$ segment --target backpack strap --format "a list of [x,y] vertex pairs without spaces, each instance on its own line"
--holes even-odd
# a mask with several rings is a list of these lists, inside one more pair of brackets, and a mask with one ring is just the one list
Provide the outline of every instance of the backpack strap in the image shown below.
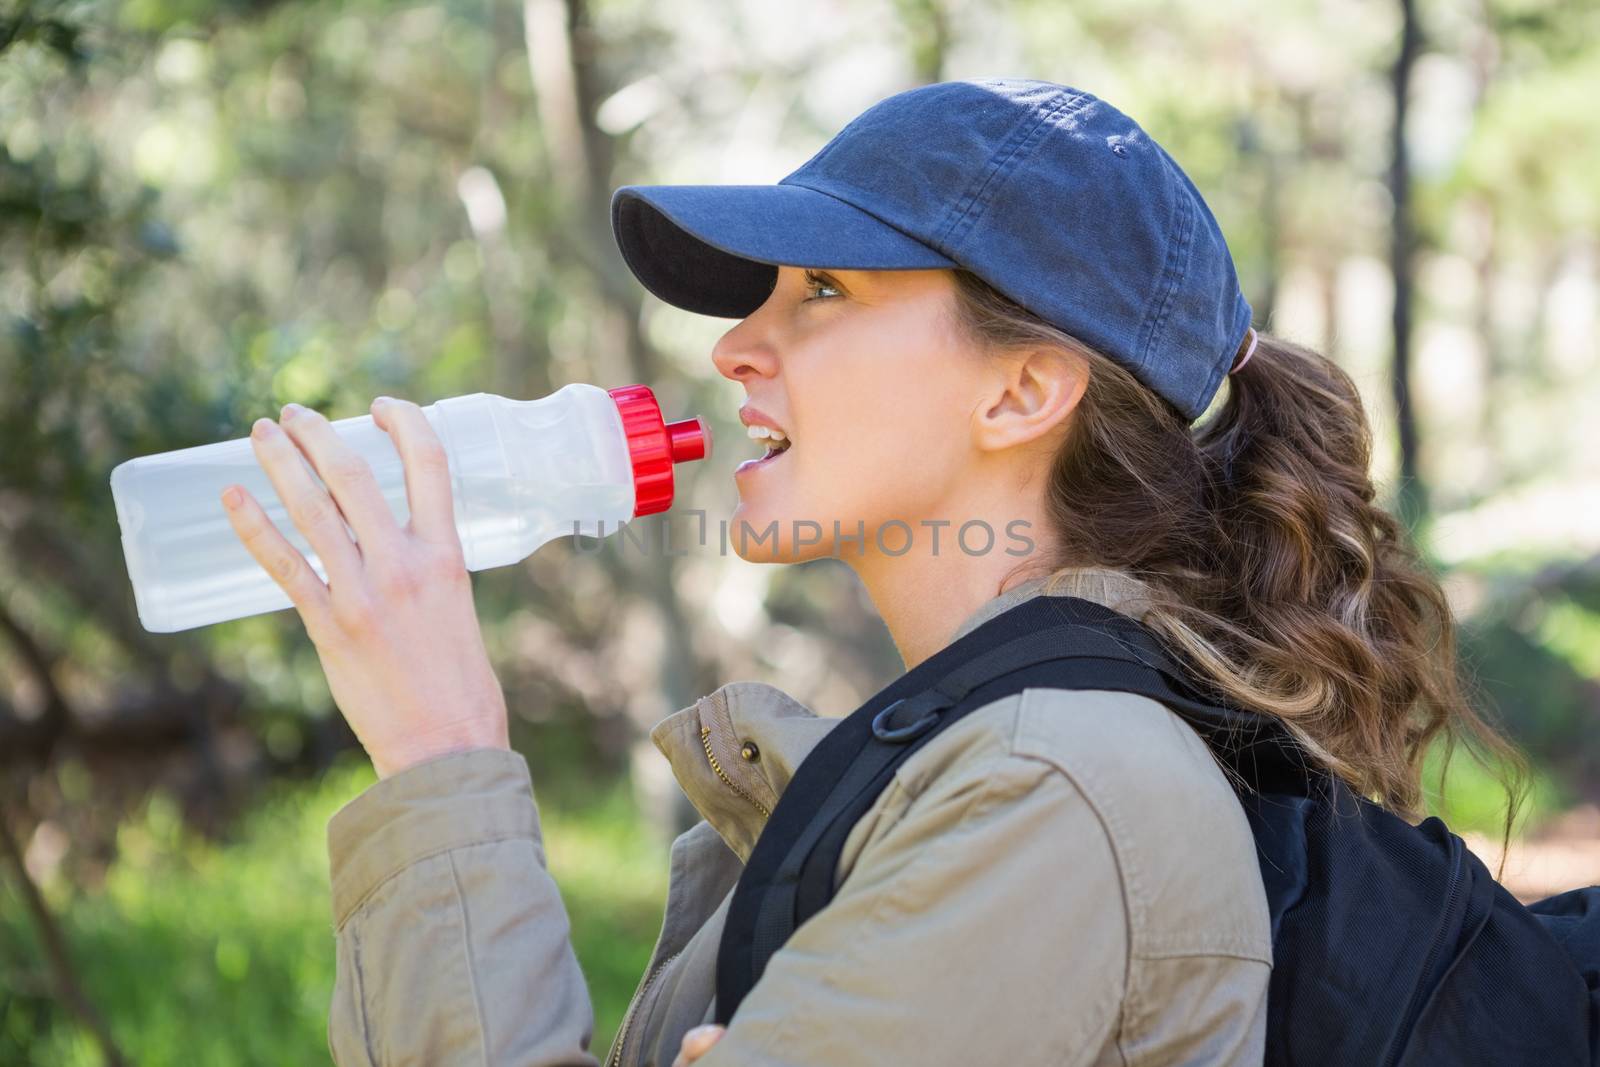
[[718,953],[716,1021],[725,1025],[772,958],[800,924],[832,900],[838,859],[851,829],[891,781],[898,766],[940,732],[982,706],[1032,685],[1132,692],[1155,699],[1182,715],[1245,781],[1304,782],[1310,765],[1275,719],[1226,707],[1204,698],[1149,631],[1134,620],[1079,597],[1040,596],[1002,614],[907,673],[837,725],[799,765],[768,820],[735,887]]

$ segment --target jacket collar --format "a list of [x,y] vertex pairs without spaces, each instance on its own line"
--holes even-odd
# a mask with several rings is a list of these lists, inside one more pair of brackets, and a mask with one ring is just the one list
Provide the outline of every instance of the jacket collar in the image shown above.
[[[781,689],[763,682],[741,681],[726,684],[659,722],[651,731],[651,740],[669,761],[674,774],[689,800],[742,861],[746,860],[770,812],[805,756],[841,718],[820,715]],[[1139,618],[1139,603],[1149,586],[1125,572],[1103,568],[1063,568],[1050,575],[1028,580],[985,602],[962,622],[946,644],[955,642],[993,618],[1031,598],[1043,594],[1076,596]]]

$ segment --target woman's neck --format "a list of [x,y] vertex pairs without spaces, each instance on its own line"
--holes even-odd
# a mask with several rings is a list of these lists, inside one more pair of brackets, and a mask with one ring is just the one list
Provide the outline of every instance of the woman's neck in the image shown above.
[[[874,551],[860,556],[845,555],[884,621],[908,671],[947,645],[965,620],[989,600],[1031,578],[1047,575],[1051,546],[1042,535],[1044,524],[1035,517],[1023,516],[1027,524],[1007,527],[1015,519],[983,520],[993,530],[993,542],[982,552],[989,535],[978,526],[971,527],[964,542],[958,540],[961,519],[942,526],[913,524],[912,549],[897,557]],[[893,546],[899,539],[886,533],[882,539]]]

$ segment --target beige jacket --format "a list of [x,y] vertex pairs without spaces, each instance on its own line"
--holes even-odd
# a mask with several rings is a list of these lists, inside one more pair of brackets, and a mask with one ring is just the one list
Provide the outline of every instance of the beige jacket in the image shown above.
[[[854,1065],[1147,1065],[1260,1064],[1271,951],[1268,913],[1251,832],[1226,780],[1202,740],[1165,706],[1127,693],[1039,689],[1004,698],[975,711],[909,757],[844,845],[835,901],[801,927],[774,957],[700,1067],[850,1067]],[[438,758],[376,783],[334,815],[328,828],[338,965],[328,1035],[339,1066],[590,1067],[593,1007],[568,935],[567,912],[546,866],[527,766],[521,755],[482,749]],[[730,683],[658,723],[651,735],[704,819],[673,842],[664,926],[606,1065],[669,1067],[687,1029],[713,1018],[715,956],[732,888],[768,814],[806,752],[835,724],[765,683]],[[1073,571],[1064,591],[1137,615],[1138,582],[1115,571]],[[1039,578],[987,602],[953,634],[952,641],[1043,588]]]

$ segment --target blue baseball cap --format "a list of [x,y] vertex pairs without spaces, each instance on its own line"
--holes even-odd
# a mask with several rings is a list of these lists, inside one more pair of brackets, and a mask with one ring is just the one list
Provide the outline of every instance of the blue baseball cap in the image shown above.
[[712,316],[742,318],[759,308],[775,286],[778,266],[874,270],[965,268],[1025,308],[1116,361],[1191,421],[1204,412],[1251,330],[1251,314],[1221,229],[1195,186],[1171,157],[1131,118],[1086,91],[1043,81],[992,78],[931,84],[889,96],[859,115],[804,164],[774,185],[665,185],[620,187],[610,200],[612,227],[625,262],[648,291],[676,307]]

